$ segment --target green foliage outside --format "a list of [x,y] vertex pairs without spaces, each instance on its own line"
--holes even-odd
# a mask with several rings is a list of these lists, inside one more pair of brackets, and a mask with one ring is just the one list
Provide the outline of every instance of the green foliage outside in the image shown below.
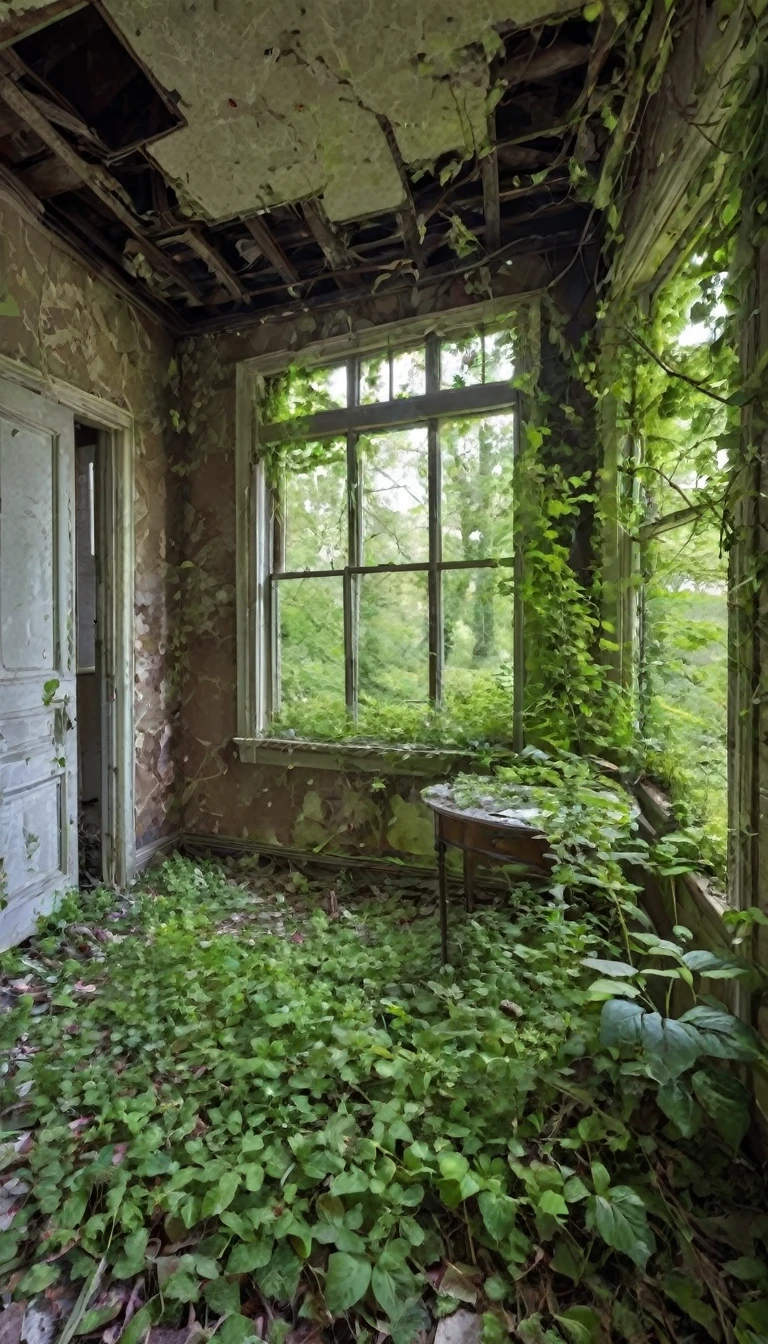
[[440,968],[436,910],[422,886],[400,878],[308,878],[243,860],[229,869],[173,858],[128,898],[104,892],[69,901],[29,947],[2,956],[3,986],[14,1004],[3,1020],[4,1179],[15,1193],[0,1244],[4,1281],[16,1299],[63,1300],[73,1334],[138,1344],[150,1327],[175,1327],[193,1317],[228,1344],[261,1334],[278,1344],[299,1327],[364,1340],[377,1330],[404,1344],[457,1309],[478,1313],[483,1344],[502,1344],[512,1333],[525,1344],[708,1337],[758,1344],[768,1316],[768,1214],[758,1173],[737,1152],[748,1122],[748,1096],[728,1061],[761,1062],[758,1038],[701,991],[701,978],[753,978],[739,958],[688,950],[686,929],[668,943],[644,928],[620,860],[655,864],[635,834],[632,806],[585,761],[530,756],[485,786],[499,800],[529,788],[550,799],[548,822],[557,862],[549,894],[516,885],[512,899],[451,921],[452,966]]
[[680,818],[697,833],[702,855],[723,880],[727,845],[728,552],[729,536],[728,492],[732,469],[728,453],[737,447],[738,406],[727,404],[737,378],[737,353],[722,331],[731,300],[722,273],[727,260],[721,251],[710,257],[696,257],[660,298],[646,341],[674,375],[639,354],[638,417],[644,428],[644,452],[636,475],[643,489],[646,522],[680,514],[683,522],[649,541],[644,550],[643,728],[647,767],[670,791]]

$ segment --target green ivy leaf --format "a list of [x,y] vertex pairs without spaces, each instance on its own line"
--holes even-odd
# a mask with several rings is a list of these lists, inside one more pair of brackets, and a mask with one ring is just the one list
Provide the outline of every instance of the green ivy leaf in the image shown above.
[[630,1187],[616,1185],[605,1194],[590,1197],[587,1206],[587,1223],[590,1228],[597,1231],[607,1245],[628,1255],[639,1268],[644,1268],[655,1247],[655,1238],[649,1226],[643,1201]]
[[325,1286],[325,1299],[328,1309],[335,1317],[353,1306],[364,1297],[372,1278],[372,1266],[367,1258],[336,1252],[329,1257]]
[[405,1261],[404,1256],[387,1247],[381,1254],[372,1271],[371,1284],[374,1297],[391,1322],[415,1294],[416,1279]]
[[123,1241],[121,1251],[113,1267],[113,1274],[115,1278],[120,1279],[132,1278],[139,1274],[144,1267],[146,1252],[149,1236],[149,1231],[145,1228],[141,1228],[127,1236]]
[[200,1218],[204,1219],[222,1213],[233,1201],[240,1184],[240,1174],[236,1171],[230,1171],[224,1173],[216,1184],[206,1194],[203,1200]]
[[491,1237],[498,1243],[503,1242],[515,1227],[518,1207],[518,1202],[507,1195],[501,1195],[486,1191],[479,1195],[478,1203],[485,1227]]
[[278,1301],[286,1301],[291,1299],[297,1290],[302,1268],[301,1262],[292,1250],[287,1242],[278,1242],[275,1247],[269,1263],[255,1273],[256,1283],[265,1297]]
[[57,1280],[60,1274],[60,1268],[54,1264],[39,1262],[26,1272],[20,1281],[16,1290],[16,1295],[22,1297],[31,1297],[41,1292]]

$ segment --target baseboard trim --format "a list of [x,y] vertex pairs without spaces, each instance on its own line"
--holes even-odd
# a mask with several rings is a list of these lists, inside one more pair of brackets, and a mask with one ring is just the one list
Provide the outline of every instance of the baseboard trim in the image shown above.
[[172,852],[181,850],[183,846],[183,837],[181,833],[175,833],[170,836],[160,838],[151,842],[137,850],[135,862],[135,871],[137,875],[141,873],[160,855],[165,856]]
[[358,855],[328,854],[320,852],[308,852],[292,848],[245,839],[223,836],[186,833],[178,842],[180,852],[191,857],[202,857],[208,854],[224,857],[251,855],[278,859],[297,864],[309,864],[323,866],[336,871],[348,868],[368,869],[385,873],[396,873],[421,878],[434,878],[436,874],[435,864],[416,865],[369,855]]

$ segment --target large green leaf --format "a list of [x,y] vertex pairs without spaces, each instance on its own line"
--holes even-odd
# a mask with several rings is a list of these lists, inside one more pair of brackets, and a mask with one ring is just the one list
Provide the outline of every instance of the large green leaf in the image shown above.
[[679,1022],[695,1026],[701,1039],[701,1054],[724,1059],[747,1061],[757,1058],[760,1053],[759,1039],[753,1029],[729,1013],[703,1005],[698,1005],[682,1015]]
[[502,1242],[510,1233],[515,1225],[518,1207],[518,1202],[507,1195],[486,1191],[479,1195],[478,1202],[483,1221],[490,1236],[497,1242]]
[[704,1327],[713,1339],[720,1340],[717,1313],[711,1305],[704,1300],[702,1286],[689,1275],[678,1273],[668,1273],[660,1280],[663,1292],[694,1321]]
[[607,1245],[628,1255],[640,1268],[644,1268],[655,1247],[655,1238],[649,1226],[643,1201],[630,1187],[616,1186],[603,1195],[590,1196],[587,1206],[587,1224],[600,1235]]
[[692,1083],[697,1098],[704,1110],[714,1122],[720,1134],[736,1149],[749,1129],[750,1119],[750,1094],[739,1080],[722,1069],[698,1070],[693,1076]]
[[208,1190],[203,1200],[201,1214],[202,1219],[219,1214],[229,1207],[233,1200],[240,1184],[240,1174],[236,1171],[228,1171],[223,1174],[215,1185]]
[[386,1246],[373,1268],[371,1279],[372,1290],[376,1300],[391,1321],[401,1312],[405,1304],[415,1296],[416,1280],[403,1255]]
[[656,1096],[657,1103],[665,1115],[676,1124],[683,1137],[690,1137],[698,1128],[701,1122],[701,1111],[686,1082],[675,1079],[664,1084],[660,1087]]
[[337,1315],[349,1309],[363,1298],[371,1281],[372,1273],[371,1263],[367,1258],[336,1251],[329,1258],[325,1286],[325,1299],[328,1309],[333,1315]]
[[657,1012],[649,1012],[636,1002],[614,999],[604,1004],[601,1016],[601,1041],[607,1045],[639,1046],[642,1050],[652,1077],[662,1083],[677,1077],[691,1067],[701,1052],[701,1043],[695,1027],[677,1019],[663,1017]]
[[256,1271],[254,1276],[261,1292],[268,1298],[280,1301],[286,1301],[292,1298],[298,1286],[302,1266],[300,1260],[294,1253],[287,1242],[280,1242],[276,1244],[268,1264]]
[[710,979],[721,979],[738,978],[749,979],[754,977],[756,969],[743,959],[731,956],[721,956],[711,951],[704,949],[696,949],[685,953],[683,959],[689,969]]

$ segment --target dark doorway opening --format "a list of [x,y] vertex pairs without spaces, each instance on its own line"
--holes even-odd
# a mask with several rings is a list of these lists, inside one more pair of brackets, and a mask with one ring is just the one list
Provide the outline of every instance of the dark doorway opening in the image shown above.
[[102,820],[103,776],[101,640],[99,626],[100,539],[99,512],[101,456],[97,429],[75,422],[76,529],[76,628],[77,682],[78,794],[78,836],[80,885],[98,885],[103,877]]

